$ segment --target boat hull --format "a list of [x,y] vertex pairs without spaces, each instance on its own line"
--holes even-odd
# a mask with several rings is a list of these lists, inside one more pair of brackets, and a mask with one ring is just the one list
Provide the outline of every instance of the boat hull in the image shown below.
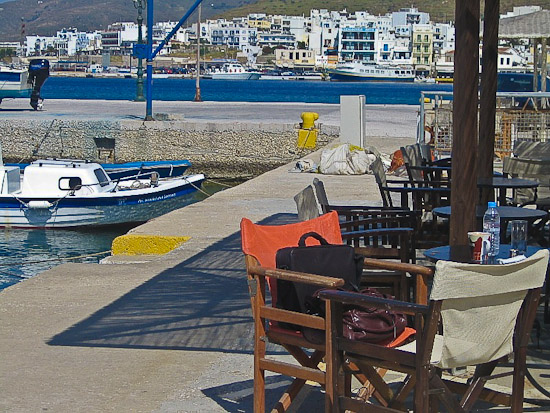
[[119,190],[114,193],[103,193],[92,196],[67,196],[63,198],[23,197],[18,197],[11,195],[0,195],[0,227],[27,228],[70,228],[113,225],[135,223],[141,223],[187,205],[194,202],[196,192],[205,178],[202,174],[177,178],[161,182],[159,186],[140,189]]
[[245,72],[243,73],[212,73],[210,76],[211,79],[216,80],[256,80],[260,79],[261,74],[252,72]]
[[0,99],[9,98],[18,98],[23,97],[27,98],[31,96],[32,90],[31,85],[27,83],[28,76],[26,71],[15,71],[17,70],[4,71],[0,70]]
[[329,73],[331,81],[357,82],[413,82],[415,77],[407,77],[385,76],[369,76],[363,75],[344,72],[333,71]]
[[158,173],[160,178],[164,178],[175,177],[183,175],[187,169],[192,165],[188,160],[181,160],[179,161],[157,161],[131,162],[120,164],[102,164],[102,166],[112,180],[122,179],[139,176],[147,176],[154,172]]

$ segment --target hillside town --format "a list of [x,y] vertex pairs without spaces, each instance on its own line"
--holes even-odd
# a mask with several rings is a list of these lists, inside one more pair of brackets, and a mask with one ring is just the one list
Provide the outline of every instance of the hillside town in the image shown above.
[[[415,8],[406,8],[381,16],[370,15],[367,11],[348,12],[312,9],[309,16],[286,16],[257,13],[237,18],[208,20],[180,28],[155,61],[156,67],[171,73],[185,74],[195,70],[197,63],[197,25],[200,32],[200,60],[203,69],[214,67],[222,61],[237,60],[247,67],[258,69],[274,69],[301,72],[321,72],[342,62],[360,61],[364,63],[412,68],[417,77],[438,77],[443,80],[448,72],[452,75],[454,62],[455,30],[453,22],[437,23],[430,20],[430,15]],[[44,56],[51,61],[53,71],[96,73],[103,72],[130,73],[135,70],[137,59],[132,58],[134,44],[147,36],[146,27],[133,22],[115,22],[105,30],[83,32],[75,28],[61,28],[54,36],[26,35],[21,42],[0,42],[0,51],[26,60],[38,56]],[[533,49],[529,41],[501,39],[498,59],[499,71],[523,71],[533,63]],[[153,31],[153,44],[158,45],[178,22],[156,22]],[[505,15],[501,19],[540,11],[540,6],[522,6]]]

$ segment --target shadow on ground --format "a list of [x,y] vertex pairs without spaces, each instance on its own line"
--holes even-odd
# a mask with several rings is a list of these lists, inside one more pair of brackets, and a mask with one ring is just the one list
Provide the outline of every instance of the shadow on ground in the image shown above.
[[[73,346],[214,351],[253,354],[253,324],[240,237],[240,233],[235,233],[189,259],[161,273],[79,323],[53,337],[47,344],[58,346]],[[277,214],[263,220],[261,224],[278,225],[297,221],[296,214]]]

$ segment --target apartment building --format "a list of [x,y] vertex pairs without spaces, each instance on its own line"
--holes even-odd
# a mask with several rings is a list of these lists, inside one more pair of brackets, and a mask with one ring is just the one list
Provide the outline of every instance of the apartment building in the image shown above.
[[315,68],[316,64],[316,57],[313,51],[309,50],[301,49],[275,49],[275,62],[277,67],[281,67],[285,68],[294,69],[311,70]]
[[425,24],[417,24],[413,26],[412,37],[412,62],[418,72],[424,70],[429,71],[433,60],[433,29],[431,25]]

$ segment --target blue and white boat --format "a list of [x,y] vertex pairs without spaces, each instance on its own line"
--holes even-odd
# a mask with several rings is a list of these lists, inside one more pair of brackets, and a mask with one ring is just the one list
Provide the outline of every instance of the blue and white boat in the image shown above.
[[261,73],[254,71],[249,71],[239,63],[235,62],[228,63],[224,63],[220,68],[216,68],[203,75],[203,79],[224,80],[257,80],[261,78]]
[[145,179],[112,181],[100,164],[82,161],[62,160],[37,160],[28,165],[22,174],[17,166],[0,166],[0,227],[29,228],[68,228],[94,226],[108,226],[130,223],[141,223],[191,203],[196,192],[204,180],[204,175],[199,174],[160,179],[156,173]]
[[49,61],[45,59],[32,59],[28,69],[23,69],[0,65],[0,104],[4,98],[30,98],[30,104],[36,110],[41,108],[43,100],[40,95],[40,89],[49,76]]
[[365,63],[358,60],[353,62],[339,64],[333,69],[328,69],[327,71],[332,81],[386,81],[413,82],[415,77],[413,68],[406,67],[372,64],[374,63]]
[[160,178],[164,178],[175,177],[183,175],[187,169],[191,166],[191,162],[187,160],[174,160],[170,161],[145,161],[121,163],[115,164],[107,163],[101,164],[101,165],[112,180],[133,178],[140,177],[145,177],[149,176],[153,173],[157,173]]

